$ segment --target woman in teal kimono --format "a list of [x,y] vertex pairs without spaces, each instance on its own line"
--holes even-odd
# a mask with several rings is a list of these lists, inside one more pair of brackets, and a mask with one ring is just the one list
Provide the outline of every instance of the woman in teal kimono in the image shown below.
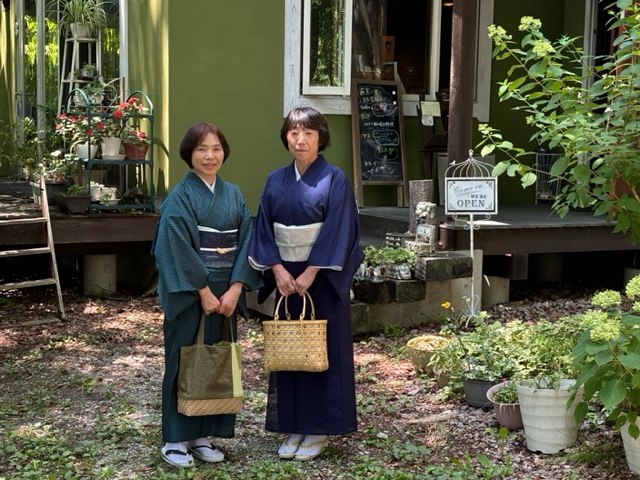
[[205,342],[209,344],[222,340],[222,320],[239,312],[247,319],[243,291],[259,288],[261,284],[259,274],[248,265],[247,250],[252,231],[252,217],[237,186],[224,181],[216,174],[229,155],[229,147],[222,132],[213,124],[197,123],[188,130],[180,145],[180,155],[190,169],[181,182],[172,189],[163,204],[154,250],[159,276],[158,292],[164,315],[165,369],[162,390],[162,436],[165,444],[161,451],[162,458],[169,464],[184,467],[194,466],[194,457],[206,462],[218,462],[224,459],[223,454],[212,445],[208,437],[234,437],[235,415],[216,415],[193,417],[185,416],[177,412],[177,382],[180,347],[194,344],[202,311],[206,312]]

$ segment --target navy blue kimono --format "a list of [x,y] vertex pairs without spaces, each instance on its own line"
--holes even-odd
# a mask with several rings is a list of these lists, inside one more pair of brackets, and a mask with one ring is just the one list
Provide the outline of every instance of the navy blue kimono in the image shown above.
[[[356,203],[350,182],[340,169],[330,165],[321,154],[308,168],[300,179],[296,180],[294,163],[273,172],[269,175],[263,192],[249,249],[249,255],[254,264],[262,266],[281,264],[296,278],[310,265],[321,268],[308,291],[314,301],[317,319],[327,319],[329,369],[324,372],[274,372],[270,374],[266,429],[275,432],[308,434],[339,435],[355,431],[357,427],[353,349],[350,308],[350,288],[353,276],[363,257],[359,244],[360,230]],[[287,226],[323,223],[306,262],[288,262],[281,260],[275,241],[273,226],[274,221]],[[272,271],[266,268],[264,275],[265,283],[259,298],[265,299],[275,287]],[[293,295],[289,297],[289,310],[293,318],[299,317],[302,304],[301,297]]]
[[[180,442],[208,436],[234,437],[235,415],[216,415],[196,417],[187,417],[177,412],[177,381],[180,347],[193,344],[196,337],[202,309],[197,291],[208,284],[215,296],[220,297],[233,282],[242,282],[247,290],[258,289],[262,284],[260,277],[248,264],[247,251],[253,225],[252,217],[237,186],[225,182],[217,175],[214,194],[194,172],[188,172],[182,181],[174,187],[163,203],[154,249],[159,275],[158,292],[164,316],[165,369],[162,391],[162,437],[165,442]],[[237,253],[231,268],[224,262],[207,267],[200,252],[200,233],[197,226],[206,227],[225,232],[237,229]],[[206,318],[205,343],[209,344],[220,341],[222,336],[222,316],[211,314]],[[238,302],[238,310],[247,319],[244,292]]]

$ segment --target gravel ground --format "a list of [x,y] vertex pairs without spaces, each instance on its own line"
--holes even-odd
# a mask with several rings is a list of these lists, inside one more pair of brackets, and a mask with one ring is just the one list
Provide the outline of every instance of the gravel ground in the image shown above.
[[[492,412],[467,406],[459,399],[444,401],[434,381],[418,376],[401,348],[410,337],[435,332],[436,328],[425,326],[404,331],[354,338],[358,403],[359,430],[355,434],[333,439],[327,451],[315,461],[304,463],[278,460],[276,452],[282,437],[263,431],[267,374],[262,368],[261,331],[259,321],[240,321],[245,399],[244,412],[238,417],[236,438],[216,441],[228,461],[215,465],[198,464],[198,468],[184,472],[164,464],[160,458],[160,386],[163,366],[162,313],[155,296],[136,297],[123,295],[94,299],[64,293],[68,322],[51,322],[53,303],[43,292],[23,290],[0,298],[0,432],[0,480],[31,478],[110,479],[187,478],[206,479],[366,479],[464,479],[487,478],[533,479],[640,479],[628,470],[619,436],[600,421],[581,426],[578,445],[559,455],[539,455],[526,450],[523,431],[513,431],[502,443],[486,429],[498,427]],[[510,304],[497,306],[489,312],[493,319],[549,320],[586,309],[592,292],[557,286],[549,291],[524,287],[513,292]]]

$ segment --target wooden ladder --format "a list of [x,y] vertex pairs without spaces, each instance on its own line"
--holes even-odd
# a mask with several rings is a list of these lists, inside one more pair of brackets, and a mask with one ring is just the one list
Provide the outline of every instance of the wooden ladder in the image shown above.
[[41,223],[45,225],[47,238],[46,246],[13,250],[8,250],[0,251],[0,258],[17,257],[31,255],[49,255],[50,262],[51,278],[45,278],[26,281],[6,283],[0,283],[0,291],[18,289],[38,286],[55,285],[58,316],[61,320],[65,320],[66,318],[57,266],[46,191],[46,184],[43,176],[41,177],[39,186],[40,194],[40,198],[41,216],[28,218],[0,220],[0,228],[4,226],[17,225],[36,224]]

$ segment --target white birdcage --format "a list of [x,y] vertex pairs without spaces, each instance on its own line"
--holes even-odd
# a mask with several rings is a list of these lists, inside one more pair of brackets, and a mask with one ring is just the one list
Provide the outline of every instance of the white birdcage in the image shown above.
[[560,179],[555,178],[551,178],[550,173],[552,167],[555,161],[562,157],[562,154],[554,153],[537,153],[535,165],[534,167],[537,179],[536,184],[536,204],[540,201],[547,202],[553,201],[559,192],[561,187],[560,183]]

